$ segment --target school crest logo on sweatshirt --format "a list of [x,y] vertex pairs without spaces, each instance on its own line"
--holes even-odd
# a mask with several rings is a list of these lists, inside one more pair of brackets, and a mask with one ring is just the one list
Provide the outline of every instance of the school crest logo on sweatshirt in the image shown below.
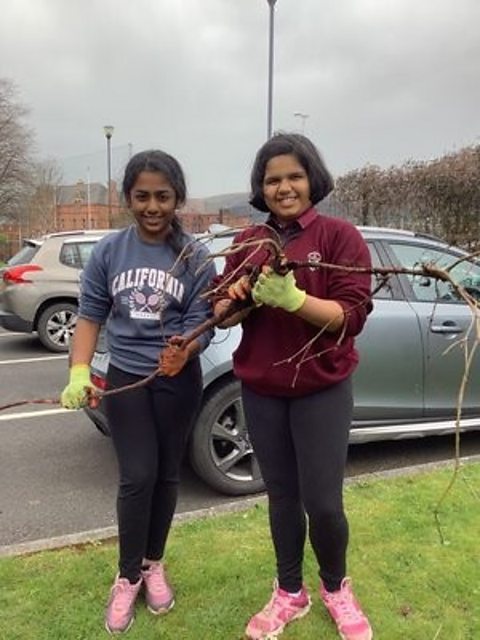
[[[322,256],[319,252],[315,251],[308,253],[307,258],[308,262],[313,265],[317,265],[322,262]],[[315,266],[311,266],[308,268],[312,271],[316,271]]]

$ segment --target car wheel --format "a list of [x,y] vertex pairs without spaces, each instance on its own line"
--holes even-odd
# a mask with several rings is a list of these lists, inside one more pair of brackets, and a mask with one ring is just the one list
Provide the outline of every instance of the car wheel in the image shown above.
[[77,318],[77,305],[66,302],[60,302],[47,307],[41,314],[38,321],[37,330],[38,336],[43,345],[49,350],[55,352],[68,352],[70,343],[74,330]]
[[217,386],[207,393],[191,437],[189,450],[191,465],[196,472],[206,483],[223,493],[230,495],[242,495],[264,491],[264,483],[248,435],[241,398],[240,383],[230,379]]

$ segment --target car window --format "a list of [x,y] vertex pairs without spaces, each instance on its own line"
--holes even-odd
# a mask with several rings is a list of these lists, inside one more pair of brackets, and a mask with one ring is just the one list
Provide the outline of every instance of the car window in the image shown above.
[[41,244],[25,241],[21,249],[13,256],[7,261],[8,266],[13,266],[21,264],[27,264],[31,262],[38,251],[41,245]]
[[[381,261],[377,250],[373,242],[367,242],[367,245],[370,252],[372,264],[373,267],[379,267],[383,266]],[[391,287],[387,284],[375,293],[374,298],[377,299],[393,299],[393,292]],[[378,282],[375,276],[372,274],[372,279],[371,288],[373,292],[378,285]]]
[[85,242],[79,243],[78,247],[79,251],[81,264],[81,268],[84,268],[89,259],[93,249],[97,241],[93,241],[91,242]]
[[96,241],[90,242],[78,242],[80,243],[69,242],[62,245],[60,256],[60,262],[68,266],[80,269],[84,268],[95,245]]
[[[458,261],[460,255],[427,246],[391,242],[390,246],[402,265],[407,268],[415,268],[426,263],[433,263],[442,269]],[[451,284],[447,282],[441,282],[434,279],[422,276],[412,276],[407,276],[414,291],[416,298],[420,301],[432,302],[441,300],[446,301],[461,302]],[[466,287],[480,287],[480,265],[472,261],[463,261],[453,268],[450,272],[454,281]]]
[[77,249],[75,244],[65,244],[61,246],[60,257],[60,262],[67,266],[79,268],[79,258],[77,253]]

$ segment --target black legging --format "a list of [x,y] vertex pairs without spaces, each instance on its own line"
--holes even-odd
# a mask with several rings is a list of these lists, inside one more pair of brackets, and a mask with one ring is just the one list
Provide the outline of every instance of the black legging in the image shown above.
[[[197,357],[187,364],[180,374],[171,378],[159,376],[147,386],[127,391],[105,398],[107,415],[118,462],[120,479],[117,500],[117,512],[119,535],[119,574],[133,582],[138,579],[143,557],[154,560],[162,558],[176,505],[180,471],[185,445],[201,401],[202,387],[200,363]],[[109,387],[116,388],[138,381],[139,377],[110,366],[107,378]]]
[[320,577],[329,591],[338,589],[346,573],[346,552],[348,541],[348,525],[343,506],[343,483],[353,402],[351,379],[346,380],[312,395],[293,398],[285,398],[259,395],[242,385],[243,402],[250,436],[266,486],[269,500],[270,527],[276,556],[279,586],[292,593],[301,589],[303,578],[302,566],[306,534],[306,513],[308,517],[310,540],[320,568]]

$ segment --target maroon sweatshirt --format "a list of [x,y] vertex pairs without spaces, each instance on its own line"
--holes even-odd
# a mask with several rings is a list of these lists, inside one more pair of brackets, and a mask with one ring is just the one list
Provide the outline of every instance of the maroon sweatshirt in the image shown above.
[[[306,395],[339,382],[350,375],[358,364],[358,355],[354,345],[354,338],[361,330],[372,307],[370,299],[371,275],[307,267],[294,270],[297,286],[315,297],[335,300],[344,308],[347,326],[340,344],[336,344],[341,332],[331,333],[324,331],[309,349],[304,363],[305,354],[294,357],[321,330],[292,313],[265,305],[255,308],[244,321],[241,342],[233,356],[234,374],[257,394],[280,396],[297,396]],[[371,263],[368,247],[356,227],[347,221],[321,215],[312,207],[282,230],[272,216],[265,225],[250,227],[236,235],[234,245],[257,238],[278,237],[271,229],[279,233],[286,259],[296,261],[317,260],[338,265],[370,267]],[[268,258],[268,245],[259,249],[251,246],[227,258],[221,281],[240,264],[244,264],[231,281],[235,280],[252,266],[261,266]],[[291,362],[277,363],[291,357]]]

